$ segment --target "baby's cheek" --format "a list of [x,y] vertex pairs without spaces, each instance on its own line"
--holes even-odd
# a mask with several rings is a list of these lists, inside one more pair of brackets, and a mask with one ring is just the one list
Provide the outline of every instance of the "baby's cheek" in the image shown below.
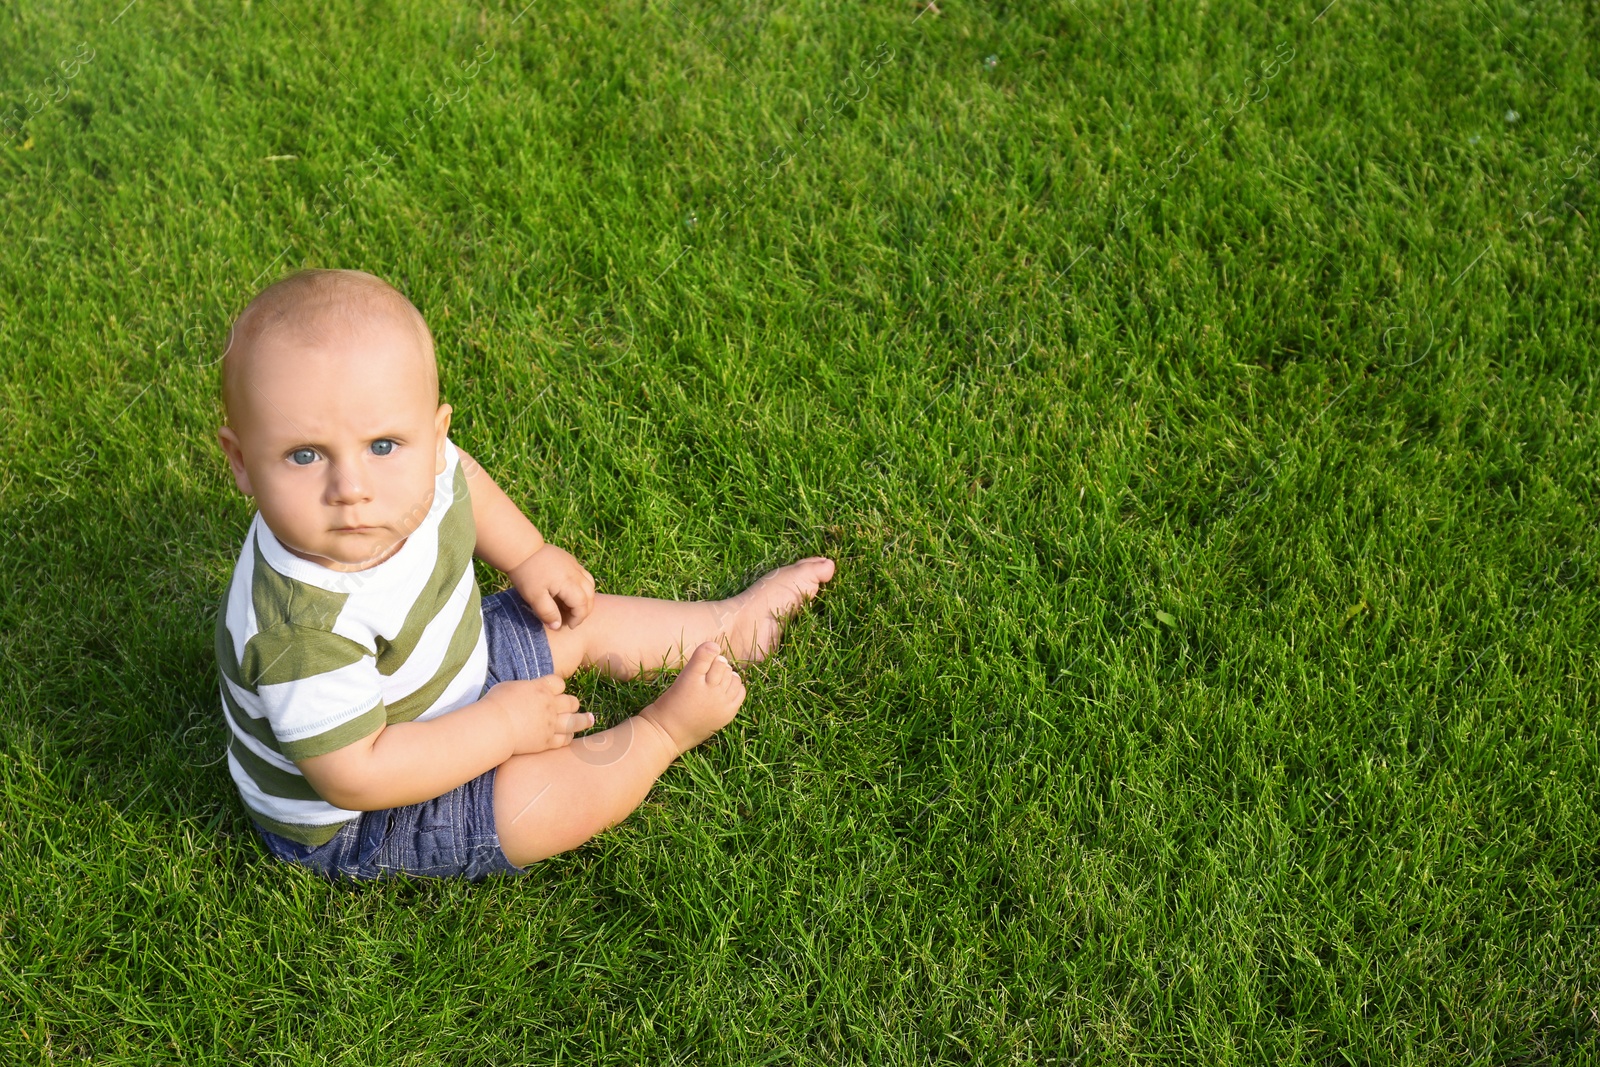
[[425,487],[409,481],[406,486],[400,489],[397,502],[402,510],[399,525],[407,529],[415,529],[427,515],[431,509],[435,495],[432,480],[428,479]]

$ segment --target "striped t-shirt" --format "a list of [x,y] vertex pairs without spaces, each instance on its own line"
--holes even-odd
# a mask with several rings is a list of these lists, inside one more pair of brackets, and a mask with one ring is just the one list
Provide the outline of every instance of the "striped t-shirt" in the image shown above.
[[392,557],[364,571],[338,572],[291,554],[256,514],[219,610],[215,643],[225,717],[230,729],[228,765],[246,808],[260,827],[311,846],[324,843],[359,813],[323,801],[293,762],[331,752],[369,735],[385,724],[432,718],[476,701],[486,678],[487,658],[479,594],[472,565],[475,529],[469,494],[456,449],[447,441],[445,470],[435,479],[435,496],[426,518]]

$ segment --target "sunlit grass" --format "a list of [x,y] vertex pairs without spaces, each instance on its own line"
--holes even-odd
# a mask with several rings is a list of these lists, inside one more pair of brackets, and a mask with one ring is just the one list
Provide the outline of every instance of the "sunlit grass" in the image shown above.
[[[4,670],[0,670],[0,1060],[9,1063],[1579,1063],[1595,1057],[1600,749],[1595,735],[1596,265],[1596,14],[1578,5],[1317,3],[1289,8],[1104,4],[567,4],[182,5],[148,1],[3,11],[0,316]],[[330,886],[264,857],[228,781],[210,640],[214,609],[251,513],[215,448],[215,361],[229,317],[271,277],[304,265],[364,268],[402,285],[433,325],[457,438],[613,593],[720,596],[774,564],[821,551],[840,559],[839,576],[752,683],[740,721],[675,767],[623,825],[515,883]],[[573,688],[608,722],[657,690],[578,679]]]

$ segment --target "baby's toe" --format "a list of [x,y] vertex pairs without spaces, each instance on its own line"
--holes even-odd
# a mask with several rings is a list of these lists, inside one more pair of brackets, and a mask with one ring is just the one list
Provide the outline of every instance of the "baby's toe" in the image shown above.
[[692,653],[683,670],[682,676],[692,678],[706,676],[710,668],[717,665],[719,654],[718,646],[711,642],[706,642],[697,647]]

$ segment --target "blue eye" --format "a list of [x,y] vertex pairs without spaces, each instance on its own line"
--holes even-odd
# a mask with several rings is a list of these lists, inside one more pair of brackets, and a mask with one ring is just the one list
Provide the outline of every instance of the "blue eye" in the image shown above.
[[300,448],[293,451],[290,456],[291,461],[297,465],[308,465],[316,461],[317,457],[317,453],[313,450],[309,448]]
[[379,439],[371,444],[371,450],[374,455],[385,456],[391,453],[395,446],[395,442],[389,439]]

